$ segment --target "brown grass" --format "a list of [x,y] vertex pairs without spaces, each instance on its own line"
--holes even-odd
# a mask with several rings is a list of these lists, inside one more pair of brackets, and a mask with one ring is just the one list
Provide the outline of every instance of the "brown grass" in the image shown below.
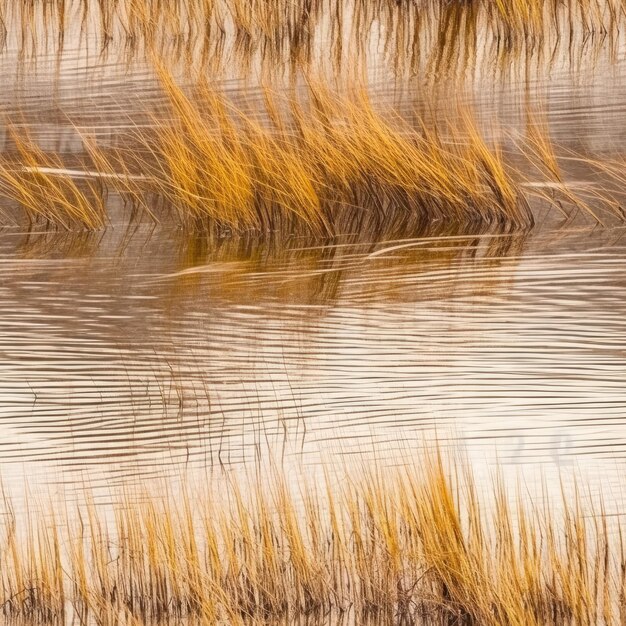
[[376,112],[365,95],[358,91],[352,98],[335,96],[319,85],[310,88],[307,101],[292,99],[273,105],[269,92],[266,121],[244,114],[204,83],[197,87],[193,98],[185,94],[166,71],[159,71],[169,108],[155,116],[151,128],[136,127],[122,149],[101,149],[93,138],[85,137],[86,148],[98,176],[85,179],[85,191],[64,172],[60,157],[42,152],[31,139],[25,142],[14,134],[15,154],[4,160],[0,172],[2,194],[22,207],[30,219],[40,218],[66,226],[76,223],[93,230],[104,224],[103,190],[112,189],[138,210],[155,214],[153,206],[166,206],[176,214],[178,222],[192,228],[213,228],[230,231],[272,231],[303,227],[315,234],[330,234],[346,211],[366,213],[381,225],[399,213],[415,223],[499,224],[522,229],[532,223],[529,207],[517,189],[497,147],[487,145],[467,113],[456,123],[442,123],[440,128],[429,128],[421,121],[411,124],[395,115]]
[[[66,228],[101,229],[107,221],[106,199],[110,191],[120,196],[131,209],[131,216],[147,215],[154,221],[172,214],[177,222],[192,230],[247,233],[278,231],[330,235],[349,224],[348,215],[361,215],[355,222],[383,230],[384,224],[405,222],[415,227],[494,225],[518,230],[530,227],[534,220],[529,201],[543,200],[569,220],[581,215],[601,224],[624,220],[622,163],[614,159],[602,161],[575,155],[570,151],[556,150],[544,117],[529,114],[526,134],[515,150],[526,160],[516,166],[495,141],[488,145],[468,110],[452,111],[449,120],[404,119],[392,111],[376,110],[362,89],[345,96],[334,95],[320,83],[311,83],[305,96],[276,97],[266,90],[264,106],[246,114],[224,96],[201,81],[190,94],[184,91],[161,66],[158,72],[168,107],[152,113],[152,124],[134,127],[117,147],[102,147],[95,137],[82,136],[87,158],[76,174],[67,169],[59,155],[42,151],[25,131],[11,133],[14,150],[0,159],[0,195],[22,208],[30,222],[42,221]],[[560,164],[576,161],[587,166],[594,178],[576,187],[569,184]]]
[[556,508],[533,507],[497,479],[489,496],[479,496],[478,486],[465,466],[443,461],[440,454],[426,453],[401,469],[364,468],[318,480],[296,479],[293,471],[269,470],[262,479],[233,473],[214,477],[213,487],[200,492],[185,487],[176,496],[142,499],[140,503],[123,499],[112,512],[88,502],[66,520],[58,517],[43,523],[41,516],[24,520],[7,505],[0,596],[5,617],[45,620],[62,617],[69,608],[84,620],[94,618],[100,623],[118,623],[128,618],[139,623],[185,617],[205,623],[269,623],[281,619],[349,613],[356,622],[490,625],[619,624],[624,605],[626,561],[618,527],[610,531],[601,506],[587,511],[576,492]]
[[346,207],[378,214],[382,221],[389,212],[402,211],[416,215],[424,222],[446,220],[459,223],[498,222],[522,226],[531,222],[527,209],[517,193],[498,152],[486,146],[468,115],[456,126],[450,126],[441,131],[411,126],[399,119],[377,114],[363,93],[350,100],[334,97],[321,87],[314,88],[306,111],[295,99],[288,104],[291,112],[268,126],[240,113],[205,85],[192,101],[167,75],[163,75],[164,87],[171,104],[172,125],[157,121],[155,136],[136,135],[138,146],[147,146],[154,160],[145,164],[152,179],[158,182],[154,192],[179,209],[181,221],[217,221],[232,229],[272,230],[284,220],[305,223],[316,233],[331,231],[335,212]]
[[[23,128],[11,131],[13,150],[0,158],[0,196],[22,209],[30,223],[41,221],[68,229],[100,229],[107,223],[107,198],[110,191],[120,196],[131,210],[130,217],[146,215],[155,221],[173,215],[176,222],[191,230],[245,233],[288,231],[331,236],[352,221],[381,231],[389,223],[436,227],[442,224],[472,227],[478,225],[523,230],[533,225],[532,201],[545,202],[569,220],[582,216],[602,225],[624,221],[622,163],[614,158],[602,161],[555,148],[545,117],[529,113],[526,134],[516,145],[516,158],[507,157],[497,141],[486,142],[468,109],[451,110],[448,119],[427,120],[415,115],[409,120],[390,110],[376,110],[363,90],[356,89],[347,95],[332,94],[321,82],[310,83],[304,94],[278,97],[266,89],[264,107],[257,106],[248,114],[202,80],[191,92],[183,90],[161,65],[156,68],[167,103],[166,108],[152,112],[151,125],[138,125],[120,137],[118,146],[105,147],[94,137],[82,133],[86,153],[78,170],[68,170],[60,155],[43,151]],[[583,163],[592,179],[570,184],[561,164]]]
[[[107,222],[107,190],[121,197],[134,215],[146,214],[155,221],[173,215],[178,223],[192,229],[248,233],[303,230],[320,236],[336,233],[349,219],[344,216],[360,213],[358,220],[377,227],[399,217],[412,225],[495,225],[520,230],[534,222],[528,198],[546,201],[568,219],[582,214],[601,224],[625,218],[621,203],[621,163],[586,160],[608,185],[575,192],[567,182],[546,127],[532,122],[521,149],[539,172],[539,181],[527,178],[525,170],[512,168],[497,142],[486,142],[468,110],[433,124],[419,117],[408,122],[391,111],[376,110],[364,94],[345,87],[361,82],[375,36],[379,53],[399,76],[465,76],[472,67],[509,67],[516,55],[532,66],[560,55],[548,42],[547,33],[567,49],[570,60],[592,41],[614,41],[624,15],[623,0],[496,0],[398,2],[390,0],[185,0],[59,0],[18,3],[0,0],[0,30],[20,52],[20,58],[38,58],[50,41],[62,54],[67,34],[79,25],[79,45],[100,41],[103,56],[112,44],[128,59],[168,59],[172,74],[157,61],[156,73],[169,107],[154,117],[151,129],[138,125],[123,147],[101,145],[94,137],[84,136],[85,151],[98,175],[71,176],[59,155],[43,151],[30,137],[12,133],[13,152],[0,157],[0,200],[9,220],[18,206],[29,223],[42,222],[68,229],[100,229]],[[265,92],[266,109],[246,114],[207,84],[206,76],[233,75],[251,73],[273,85],[289,85],[295,95],[277,104],[271,90]],[[191,94],[176,83],[179,59],[197,84]],[[480,46],[495,50],[499,60],[481,63]],[[313,74],[322,78],[298,92],[295,83]],[[271,81],[284,72],[290,81]],[[336,96],[327,88],[330,84],[339,86]]]
[[[623,160],[610,156],[603,158],[595,158],[581,155],[570,149],[555,146],[551,138],[551,133],[545,112],[527,111],[526,135],[518,145],[519,152],[527,161],[526,166],[522,165],[517,167],[520,184],[530,199],[539,198],[561,212],[566,219],[570,220],[582,213],[588,215],[599,224],[605,225],[615,220],[623,221],[626,216],[623,194],[625,178],[623,174]],[[565,168],[578,166],[578,171],[573,175],[574,179],[582,177],[575,185],[569,182]]]

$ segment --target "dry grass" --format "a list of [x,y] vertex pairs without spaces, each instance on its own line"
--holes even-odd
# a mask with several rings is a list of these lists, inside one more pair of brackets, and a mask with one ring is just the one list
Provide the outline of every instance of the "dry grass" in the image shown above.
[[[540,180],[529,180],[524,171],[512,168],[498,145],[484,140],[467,110],[453,123],[444,120],[433,126],[422,119],[407,121],[388,111],[376,110],[362,92],[345,96],[347,84],[359,84],[372,53],[383,57],[398,75],[427,77],[464,76],[471,67],[509,67],[516,55],[532,66],[560,58],[556,49],[563,44],[570,60],[594,41],[614,41],[624,16],[623,0],[481,0],[441,2],[434,0],[398,2],[394,0],[115,0],[63,0],[16,2],[0,0],[0,39],[19,49],[21,58],[45,58],[49,41],[62,53],[78,24],[79,36],[67,49],[100,43],[103,61],[111,45],[130,59],[169,59],[172,75],[157,63],[157,76],[169,106],[154,119],[150,130],[138,124],[121,148],[101,145],[94,137],[84,136],[85,151],[97,175],[72,176],[58,154],[44,152],[31,138],[12,134],[13,153],[0,157],[0,201],[9,201],[8,220],[18,206],[30,223],[43,222],[69,229],[100,229],[107,222],[106,191],[119,195],[135,214],[158,220],[171,215],[186,228],[227,232],[304,231],[318,235],[334,234],[353,218],[375,229],[397,218],[420,228],[426,224],[495,225],[524,230],[534,222],[527,198],[540,198],[569,218],[583,214],[600,223],[625,219],[619,196],[621,163],[587,161],[611,188],[574,193],[563,176],[547,128],[531,124],[521,151],[535,164]],[[249,72],[273,85],[289,84],[298,95],[277,104],[270,90],[265,91],[266,108],[247,115],[206,84],[206,75],[216,78],[224,73],[237,77]],[[174,81],[178,59],[193,76],[197,86],[191,96]],[[322,78],[302,95],[295,83],[313,74]],[[493,49],[499,60],[486,62],[477,49]],[[280,73],[290,76],[289,82],[271,81]],[[330,94],[329,84],[338,85],[341,96]]]
[[295,100],[289,101],[290,114],[275,113],[277,107],[269,106],[274,124],[267,125],[242,114],[206,86],[200,88],[193,101],[166,75],[161,75],[171,105],[169,125],[157,119],[154,134],[134,134],[139,151],[155,157],[144,164],[156,186],[153,191],[179,210],[181,221],[194,223],[215,222],[235,230],[274,230],[277,224],[302,222],[318,233],[332,232],[335,213],[345,207],[376,214],[381,221],[391,212],[403,211],[426,223],[444,220],[457,223],[488,222],[526,226],[531,221],[528,209],[517,193],[499,153],[485,144],[468,115],[456,126],[430,130],[423,125],[411,126],[402,120],[377,114],[362,93],[351,100],[335,97],[319,86],[312,89],[306,110]]
[[271,623],[280,619],[350,613],[359,624],[369,619],[376,623],[516,625],[583,624],[619,624],[625,604],[626,562],[618,528],[610,532],[600,504],[595,511],[586,510],[577,494],[562,502],[562,511],[531,507],[497,480],[490,495],[482,498],[470,472],[430,452],[401,469],[370,468],[315,481],[294,478],[294,473],[273,469],[261,479],[234,473],[216,477],[212,488],[199,492],[184,487],[176,496],[143,499],[140,504],[124,500],[111,512],[87,502],[67,525],[60,517],[43,524],[40,517],[22,520],[8,508],[3,547],[0,597],[5,617],[46,620],[61,617],[69,607],[84,620],[95,618],[100,623],[118,623],[127,619],[139,623],[185,617],[205,623]]
[[92,162],[85,172],[96,169],[98,176],[85,179],[86,191],[74,183],[57,156],[45,154],[29,139],[26,144],[14,134],[15,154],[3,162],[0,177],[3,195],[23,207],[29,218],[40,218],[66,226],[77,222],[90,230],[104,225],[104,190],[112,189],[136,209],[154,214],[153,206],[164,206],[174,211],[180,224],[203,229],[214,227],[229,231],[283,231],[302,226],[314,234],[330,234],[346,211],[365,213],[381,225],[399,213],[415,223],[500,224],[523,229],[533,223],[529,208],[516,187],[497,147],[486,145],[469,114],[456,123],[442,123],[440,128],[428,128],[421,120],[412,125],[396,116],[377,113],[362,92],[350,98],[334,96],[319,85],[311,88],[306,103],[293,99],[274,105],[268,92],[268,119],[264,122],[235,109],[226,99],[205,85],[197,87],[194,98],[187,96],[166,71],[159,74],[170,106],[156,117],[151,128],[136,127],[123,149],[101,149],[93,138],[84,138]]
[[[518,142],[518,151],[527,161],[527,165],[518,167],[518,179],[529,198],[539,198],[561,212],[566,220],[570,220],[580,213],[588,215],[599,224],[605,225],[613,220],[623,221],[626,217],[623,193],[625,179],[623,173],[623,160],[607,157],[600,159],[584,156],[571,150],[556,147],[552,141],[550,129],[545,112],[527,111],[526,133],[522,141]],[[572,176],[574,179],[583,177],[574,184],[569,182],[564,167],[578,166],[577,173]]]
[[[389,223],[410,225],[410,229],[444,224],[470,228],[480,224],[523,231],[533,224],[532,202],[538,199],[562,213],[566,220],[582,216],[605,225],[626,219],[623,207],[622,163],[613,159],[602,161],[555,149],[548,125],[540,115],[529,115],[526,134],[516,147],[516,155],[525,159],[521,166],[494,141],[486,142],[469,110],[451,110],[448,119],[426,120],[414,115],[410,121],[391,110],[376,110],[363,90],[354,90],[348,95],[334,95],[320,82],[309,84],[305,94],[278,97],[266,89],[265,104],[246,114],[205,82],[197,83],[191,92],[183,90],[160,64],[156,70],[167,102],[166,108],[152,113],[152,124],[135,126],[121,136],[117,146],[102,146],[94,136],[83,135],[86,162],[69,170],[58,154],[45,152],[24,132],[11,131],[12,151],[0,159],[0,197],[21,208],[30,222],[41,221],[67,228],[101,229],[106,223],[108,192],[118,194],[131,209],[131,217],[146,215],[155,220],[171,216],[187,229],[222,233],[297,232],[327,236],[344,230],[350,221],[381,232]],[[583,162],[594,179],[572,185],[562,170],[561,163]]]
[[0,155],[0,196],[18,205],[24,212],[30,223],[42,222],[67,229],[77,228],[98,229],[106,224],[106,208],[104,192],[99,180],[86,180],[79,184],[68,174],[63,173],[64,167],[61,158],[57,155],[44,152],[23,128],[18,129],[9,127],[10,137],[16,151],[10,155]]

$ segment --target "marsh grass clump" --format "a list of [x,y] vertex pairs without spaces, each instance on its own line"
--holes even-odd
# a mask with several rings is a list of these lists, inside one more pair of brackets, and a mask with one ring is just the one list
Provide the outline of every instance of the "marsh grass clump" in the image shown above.
[[15,150],[0,161],[0,190],[5,198],[22,208],[29,220],[95,230],[105,225],[107,191],[112,190],[132,209],[132,215],[146,214],[156,220],[167,210],[186,228],[232,232],[305,231],[318,235],[332,235],[348,213],[362,213],[379,229],[398,216],[411,224],[495,224],[520,229],[532,224],[532,215],[523,195],[519,193],[497,146],[487,146],[469,113],[456,122],[444,122],[432,129],[423,122],[410,123],[394,113],[377,112],[362,90],[350,97],[331,94],[322,84],[311,85],[304,99],[294,96],[277,103],[267,90],[265,115],[251,115],[239,110],[224,96],[201,81],[190,96],[177,85],[170,73],[159,67],[157,72],[167,99],[167,109],[152,113],[152,125],[134,127],[127,133],[122,146],[103,148],[94,137],[83,136],[87,162],[77,171],[69,172],[59,155],[42,151],[29,135],[11,134]]
[[530,209],[516,187],[498,149],[485,144],[470,115],[465,115],[456,123],[442,123],[441,128],[430,129],[423,123],[412,124],[396,115],[377,112],[362,91],[352,98],[335,96],[319,85],[312,87],[304,103],[294,98],[280,104],[268,104],[266,118],[245,114],[205,84],[197,85],[193,98],[185,93],[166,72],[160,74],[169,105],[167,111],[158,115],[149,129],[138,128],[129,135],[128,145],[134,147],[133,163],[125,164],[129,150],[91,150],[95,162],[121,163],[119,191],[139,202],[137,179],[125,174],[131,170],[140,173],[144,191],[173,209],[182,224],[205,229],[213,224],[228,231],[269,231],[303,227],[316,234],[332,234],[339,216],[348,211],[367,213],[381,225],[394,214],[403,214],[416,223],[490,223],[522,228],[532,224]]
[[601,505],[589,510],[576,490],[556,506],[534,506],[497,478],[490,493],[482,495],[468,467],[443,458],[441,454],[427,453],[401,468],[355,468],[314,481],[276,467],[251,474],[236,472],[213,476],[212,487],[199,490],[186,486],[176,495],[142,498],[140,502],[122,498],[113,510],[88,500],[66,519],[30,517],[22,523],[7,502],[0,598],[4,613],[10,617],[55,619],[70,609],[85,620],[113,623],[123,618],[139,624],[182,618],[192,623],[272,623],[281,619],[293,624],[298,617],[351,614],[358,623],[371,619],[375,623],[525,625],[620,623],[626,567],[619,526],[610,529]]
[[[66,228],[101,229],[108,221],[107,200],[111,191],[130,208],[130,219],[143,216],[156,221],[171,218],[189,230],[239,234],[279,232],[330,236],[351,225],[381,232],[391,224],[405,224],[408,230],[443,224],[473,228],[478,225],[519,231],[532,227],[536,199],[562,214],[566,220],[582,219],[610,225],[625,220],[622,166],[615,158],[603,161],[555,149],[547,124],[529,115],[526,133],[507,154],[496,139],[487,142],[469,110],[458,108],[432,121],[418,114],[406,118],[389,109],[376,109],[362,88],[343,95],[333,93],[320,82],[309,82],[305,91],[278,99],[269,89],[264,92],[265,106],[248,113],[203,81],[185,91],[164,68],[156,66],[166,105],[150,112],[151,125],[130,124],[113,145],[105,146],[95,137],[80,131],[85,149],[78,169],[68,169],[59,154],[44,152],[26,131],[20,136],[12,132],[13,151],[0,157],[0,196],[12,206],[21,207],[29,222],[42,222]],[[585,165],[593,180],[570,182],[561,165],[575,161]]]
[[16,204],[23,212],[30,223],[41,222],[66,229],[84,228],[92,230],[102,228],[106,222],[106,201],[103,187],[98,179],[77,181],[66,171],[63,161],[58,155],[44,152],[24,129],[9,127],[10,137],[15,149],[14,153],[0,155],[0,198],[4,198]]

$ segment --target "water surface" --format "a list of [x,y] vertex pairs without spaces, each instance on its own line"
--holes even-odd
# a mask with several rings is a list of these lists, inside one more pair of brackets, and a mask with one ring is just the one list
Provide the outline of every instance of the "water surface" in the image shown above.
[[335,457],[368,454],[389,462],[427,436],[444,441],[460,441],[478,460],[536,467],[558,470],[565,465],[589,465],[618,481],[625,450],[626,283],[623,276],[626,241],[624,229],[566,229],[513,236],[500,234],[439,236],[387,241],[347,241],[324,245],[297,239],[282,243],[236,240],[215,241],[147,228],[131,234],[114,231],[82,239],[49,233],[1,236],[0,372],[0,455],[3,478],[20,486],[23,473],[34,484],[63,484],[69,497],[85,485],[139,485],[150,478],[189,472],[201,475],[208,467],[252,462],[268,450],[313,464]]
[[[316,466],[323,460],[365,455],[393,463],[425,437],[465,447],[480,472],[498,463],[513,470],[558,472],[573,465],[593,474],[592,488],[609,487],[619,503],[626,438],[626,236],[623,228],[600,228],[538,212],[538,225],[531,233],[448,232],[442,223],[428,232],[347,230],[332,241],[285,236],[218,238],[184,233],[171,224],[128,224],[121,207],[112,206],[112,225],[98,233],[63,233],[7,227],[0,234],[0,472],[5,483],[20,492],[27,477],[30,487],[63,488],[69,501],[86,487],[137,486],[155,478],[253,462],[268,452]],[[298,82],[304,67],[333,72],[350,84],[350,60],[357,59],[376,106],[394,108],[409,119],[417,110],[435,116],[453,100],[472,105],[486,132],[502,135],[506,150],[524,134],[527,110],[545,111],[554,139],[562,147],[593,158],[625,154],[626,45],[620,32],[575,33],[561,40],[549,33],[542,43],[501,46],[483,21],[471,40],[445,42],[436,36],[443,21],[451,25],[458,16],[441,12],[435,21],[420,25],[419,51],[407,61],[395,36],[394,22],[371,20],[357,56],[347,18],[339,35],[322,15],[308,44],[318,53],[289,66],[293,43],[267,53],[260,33],[247,50],[236,47],[227,28],[225,48],[214,47],[204,68],[233,102],[250,114],[260,109],[262,72],[270,68],[276,89]],[[119,33],[105,46],[97,17],[69,12],[64,39],[36,18],[23,30],[10,20],[0,55],[0,111],[14,126],[27,125],[41,147],[72,161],[85,153],[80,132],[94,133],[102,143],[113,145],[135,125],[150,124],[164,102],[145,44],[133,45]],[[191,80],[186,50],[172,33],[159,50],[171,60],[181,84]],[[573,162],[566,168],[569,182],[590,188],[586,170]],[[6,125],[0,129],[0,151],[13,149]],[[322,67],[341,45],[345,58]]]

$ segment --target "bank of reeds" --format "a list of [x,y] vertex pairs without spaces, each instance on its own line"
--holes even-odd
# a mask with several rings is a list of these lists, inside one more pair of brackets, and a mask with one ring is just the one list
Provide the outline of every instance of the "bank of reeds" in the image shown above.
[[[377,112],[362,91],[351,98],[337,96],[318,86],[310,90],[308,100],[286,99],[278,103],[267,93],[266,107],[253,116],[236,109],[226,98],[204,85],[191,98],[165,72],[162,77],[168,108],[154,115],[152,125],[132,128],[121,145],[104,147],[93,137],[84,135],[85,157],[81,166],[68,170],[59,155],[42,151],[24,128],[10,130],[13,149],[0,157],[0,199],[5,209],[20,207],[30,222],[43,222],[65,228],[100,229],[107,221],[106,199],[111,191],[122,198],[134,216],[143,214],[156,221],[169,214],[187,228],[225,232],[307,232],[324,236],[345,229],[352,222],[376,231],[391,223],[423,227],[429,225],[495,225],[521,230],[533,224],[531,206],[538,198],[568,219],[581,215],[600,223],[624,220],[622,164],[618,161],[587,158],[568,151],[557,157],[547,124],[529,116],[526,135],[516,143],[517,165],[505,156],[497,143],[487,144],[469,112],[456,113],[455,121],[430,122]],[[561,161],[581,163],[590,179],[571,186],[561,168]]]
[[290,99],[283,111],[269,99],[264,122],[238,111],[223,97],[206,86],[197,88],[193,98],[186,95],[165,71],[160,74],[169,108],[157,114],[151,127],[137,127],[129,133],[124,147],[102,149],[92,137],[84,140],[91,162],[85,164],[77,183],[56,155],[45,154],[32,140],[13,134],[14,150],[0,161],[0,195],[21,208],[32,221],[40,220],[66,227],[78,223],[91,230],[104,224],[106,191],[112,189],[135,209],[157,218],[157,207],[174,213],[181,224],[195,228],[216,228],[229,231],[271,231],[303,227],[316,234],[331,234],[340,217],[349,211],[369,214],[372,222],[382,223],[398,214],[415,223],[499,224],[519,228],[530,226],[533,217],[523,195],[519,192],[497,146],[486,144],[470,115],[464,115],[456,122],[429,128],[421,120],[410,124],[397,116],[377,113],[363,93],[350,98],[334,96],[321,87],[312,88],[306,104]]
[[468,469],[426,452],[402,468],[353,470],[312,481],[295,477],[303,475],[274,468],[255,478],[234,473],[214,477],[213,486],[201,491],[182,488],[178,494],[132,502],[124,499],[112,509],[87,503],[69,517],[27,517],[14,513],[5,499],[0,602],[5,617],[53,621],[71,610],[86,623],[117,623],[122,616],[138,624],[180,617],[203,623],[274,623],[275,619],[350,614],[357,624],[374,617],[375,623],[492,625],[621,624],[625,609],[626,559],[618,523],[609,528],[601,504],[589,511],[575,490],[554,507],[547,500],[536,507],[497,480],[483,496]]
[[58,154],[44,152],[23,128],[11,130],[12,149],[0,157],[0,204],[10,215],[20,208],[31,223],[42,222],[68,229],[99,229],[107,222],[107,199],[111,192],[125,201],[132,217],[145,215],[154,220],[173,218],[188,229],[225,233],[294,232],[330,235],[359,224],[374,232],[391,223],[419,228],[441,224],[463,226],[496,226],[514,230],[526,229],[533,224],[532,203],[539,199],[570,220],[580,215],[601,224],[624,220],[621,164],[614,160],[603,162],[567,153],[564,158],[584,163],[596,179],[572,187],[563,173],[547,125],[529,116],[526,135],[515,146],[516,155],[525,157],[521,166],[504,153],[497,141],[486,142],[468,110],[452,110],[449,119],[427,120],[375,109],[363,90],[340,97],[319,84],[310,85],[306,96],[277,98],[266,90],[264,105],[246,114],[222,94],[200,82],[191,93],[184,91],[166,70],[158,70],[167,105],[152,114],[152,124],[133,126],[120,137],[117,145],[104,146],[95,136],[83,135],[85,150],[81,162],[69,169]]
[[272,102],[267,106],[271,122],[267,125],[237,111],[208,88],[201,88],[193,101],[167,76],[164,84],[171,106],[173,124],[158,124],[154,134],[136,134],[137,145],[145,145],[156,158],[143,164],[151,179],[160,182],[154,191],[180,210],[180,221],[220,221],[230,228],[267,230],[284,221],[300,221],[321,233],[331,231],[336,214],[344,210],[360,210],[377,216],[382,222],[389,213],[405,213],[426,224],[444,220],[453,223],[506,223],[519,227],[527,226],[532,218],[523,197],[517,192],[496,145],[490,148],[477,131],[469,114],[453,125],[443,123],[441,128],[428,128],[421,122],[412,125],[394,116],[385,117],[375,111],[363,93],[351,100],[333,96],[321,88],[314,88],[306,108],[291,99],[288,112],[282,114]]

